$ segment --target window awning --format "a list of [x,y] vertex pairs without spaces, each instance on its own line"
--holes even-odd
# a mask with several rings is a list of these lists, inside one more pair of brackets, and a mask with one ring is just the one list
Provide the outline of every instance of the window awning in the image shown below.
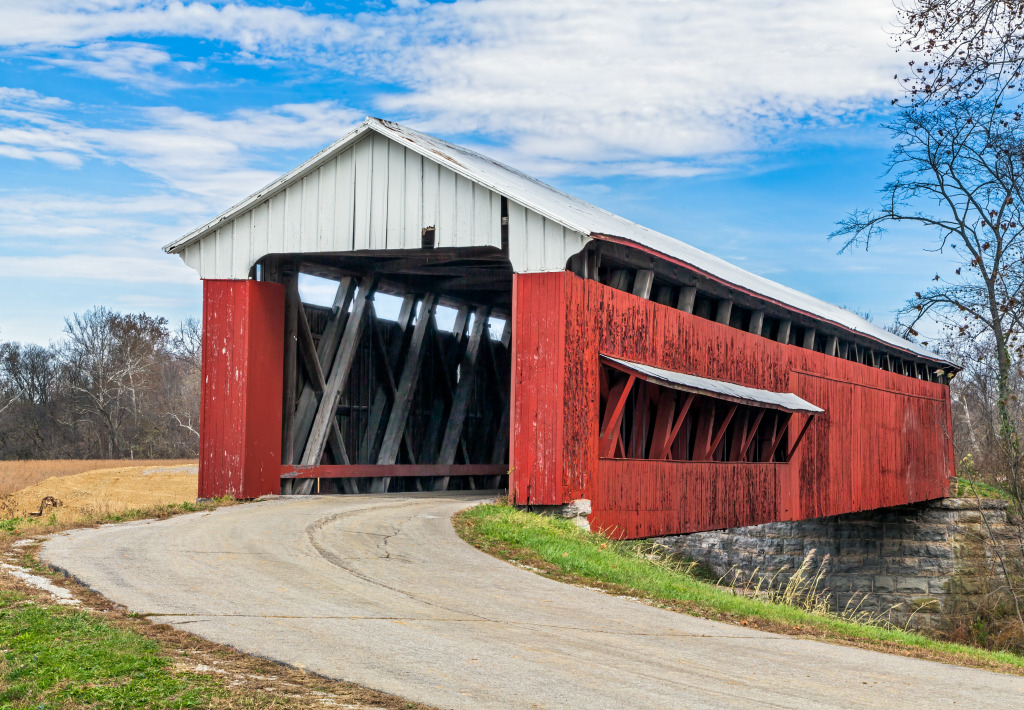
[[705,378],[672,371],[601,355],[601,359],[611,366],[652,383],[690,393],[706,395],[740,404],[769,408],[795,413],[820,414],[824,410],[791,393],[782,393],[747,387],[723,381]]

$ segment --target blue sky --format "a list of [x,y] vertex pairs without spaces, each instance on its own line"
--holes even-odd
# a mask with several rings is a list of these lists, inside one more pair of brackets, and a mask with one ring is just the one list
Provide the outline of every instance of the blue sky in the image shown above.
[[874,206],[889,142],[884,123],[901,58],[891,50],[891,0],[589,1],[512,0],[357,2],[98,0],[0,0],[0,339],[45,342],[59,337],[65,315],[99,305],[166,316],[173,324],[201,310],[197,275],[160,249],[337,139],[369,114],[386,117],[480,150],[609,210],[693,244],[763,275],[887,323],[908,295],[947,268],[945,256],[924,252],[927,234],[893,233],[870,251],[840,256],[826,236],[851,209]]

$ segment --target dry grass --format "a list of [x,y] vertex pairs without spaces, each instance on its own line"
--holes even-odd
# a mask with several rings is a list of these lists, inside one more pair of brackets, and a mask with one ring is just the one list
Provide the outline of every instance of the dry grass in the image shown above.
[[70,459],[66,460],[0,460],[0,496],[15,492],[51,477],[62,477],[99,469],[106,469],[129,466],[166,466],[198,463],[195,459],[176,460],[172,459],[150,460],[87,460]]
[[[39,521],[44,518],[61,523],[84,522],[122,514],[129,511],[183,503],[195,502],[197,495],[197,464],[185,462],[169,466],[132,466],[92,470],[77,474],[49,478],[8,495],[0,496],[0,520],[18,518],[24,521]],[[40,512],[42,501],[56,499],[57,507],[44,506],[41,517],[31,517]]]

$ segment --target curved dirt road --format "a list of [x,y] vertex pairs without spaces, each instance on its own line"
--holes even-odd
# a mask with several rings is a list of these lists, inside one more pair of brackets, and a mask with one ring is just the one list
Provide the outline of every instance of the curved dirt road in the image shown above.
[[491,558],[457,539],[448,519],[454,512],[483,498],[469,495],[414,495],[285,498],[171,518],[75,531],[55,537],[43,547],[42,557],[124,606],[217,642],[335,678],[347,680],[442,708],[773,708],[778,707],[1003,708],[1024,706],[1024,679],[770,634],[685,616],[597,592],[560,584]]

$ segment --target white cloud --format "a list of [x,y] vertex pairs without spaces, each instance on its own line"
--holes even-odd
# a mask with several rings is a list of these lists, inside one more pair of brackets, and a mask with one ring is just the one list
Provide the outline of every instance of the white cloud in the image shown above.
[[202,62],[191,62],[175,61],[168,52],[152,45],[132,42],[98,42],[81,47],[57,50],[57,56],[42,55],[35,57],[43,63],[70,69],[78,73],[130,85],[160,93],[185,86],[182,82],[162,75],[159,70],[172,66],[185,71],[193,71],[202,67]]
[[517,153],[581,162],[623,161],[623,171],[635,171],[645,160],[710,156],[762,148],[767,140],[799,122],[816,123],[867,105],[893,92],[892,69],[898,62],[884,35],[894,9],[887,0],[820,3],[815,0],[720,2],[713,0],[692,0],[682,3],[659,0],[634,0],[602,3],[600,10],[586,0],[481,0],[433,5],[419,15],[431,20],[407,29],[418,41],[395,42],[393,63],[377,66],[378,74],[397,72],[408,91],[379,97],[382,109],[414,116],[427,128],[448,133],[481,132],[505,138]]
[[154,0],[0,0],[0,11],[6,20],[0,26],[0,45],[9,47],[70,46],[113,38],[133,36],[155,37],[166,36],[201,38],[232,43],[245,52],[275,54],[314,51],[337,46],[352,38],[357,30],[351,23],[328,15],[308,13],[292,8],[265,6],[258,7],[237,3]]
[[843,130],[844,118],[893,94],[892,74],[899,62],[885,34],[895,14],[890,0],[737,0],[725,4],[717,0],[609,0],[596,4],[591,0],[462,0],[452,3],[395,2],[389,11],[344,18],[301,8],[214,2],[173,2],[162,0],[0,0],[0,45],[39,56],[45,62],[158,91],[170,90],[187,76],[164,76],[177,61],[167,51],[137,39],[177,36],[212,40],[236,49],[235,61],[278,64],[291,70],[369,76],[404,89],[382,91],[375,99],[380,112],[444,135],[486,134],[547,175],[590,164],[598,172],[686,175],[707,170],[723,155],[762,150],[786,134],[809,129]]
[[280,150],[319,149],[347,133],[363,114],[327,101],[308,104],[287,104],[259,110],[243,109],[218,118],[169,106],[137,110],[142,126],[134,128],[113,128],[86,126],[78,120],[32,109],[0,109],[0,155],[21,160],[44,160],[75,168],[91,157],[121,163],[151,176],[172,189],[202,198],[203,203],[220,207],[241,198],[277,177],[279,171],[256,168],[268,155]]
[[195,273],[176,260],[154,254],[147,256],[126,256],[115,254],[88,253],[69,253],[56,256],[10,256],[0,255],[0,277],[13,278],[23,277],[28,274],[44,275],[48,279],[64,280],[69,279],[83,279],[137,283],[168,283],[189,284],[195,282]]

